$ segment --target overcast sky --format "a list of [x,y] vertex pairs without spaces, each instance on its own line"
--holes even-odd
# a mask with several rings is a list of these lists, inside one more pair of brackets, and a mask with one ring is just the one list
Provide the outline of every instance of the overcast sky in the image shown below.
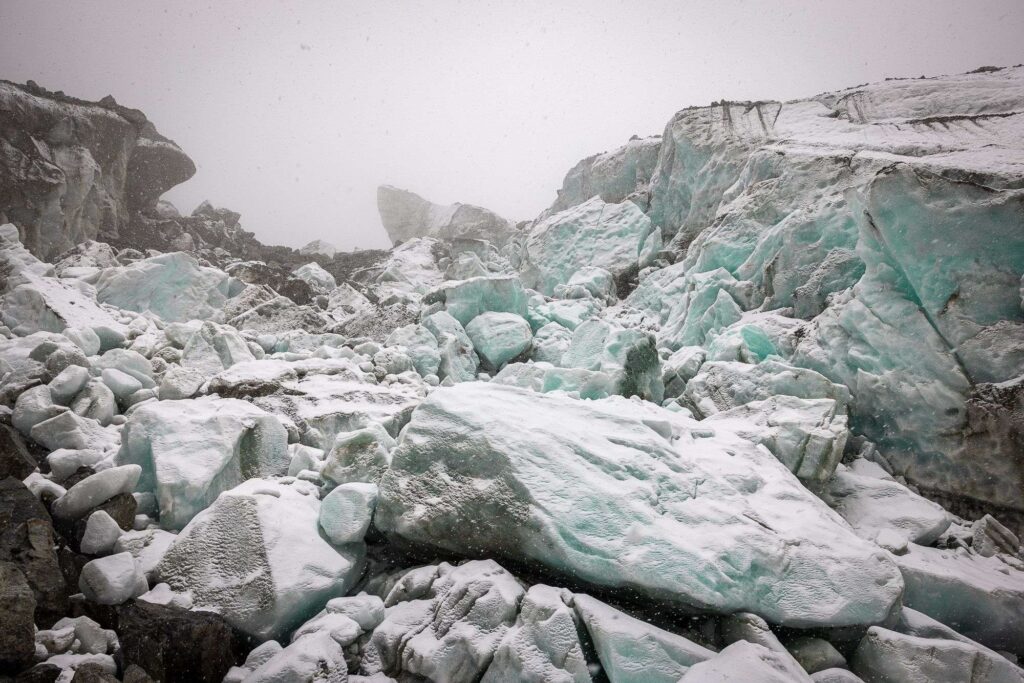
[[48,88],[91,100],[112,93],[120,103],[142,109],[163,134],[177,141],[199,166],[194,178],[166,195],[185,213],[205,198],[242,213],[242,224],[265,242],[299,246],[318,237],[345,249],[388,245],[376,211],[376,185],[387,183],[408,188],[439,204],[460,201],[483,205],[516,220],[531,218],[552,202],[565,172],[580,158],[618,146],[633,134],[659,134],[676,109],[721,99],[791,99],[889,77],[963,72],[981,66],[1024,63],[1024,0],[881,0],[649,2],[310,2],[237,1],[177,2],[0,0],[0,77],[20,82],[31,79]]

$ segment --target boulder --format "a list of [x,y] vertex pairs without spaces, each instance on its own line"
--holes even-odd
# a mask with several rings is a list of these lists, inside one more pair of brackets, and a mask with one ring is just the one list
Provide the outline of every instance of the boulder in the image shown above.
[[177,591],[190,591],[195,607],[216,611],[239,630],[260,639],[277,638],[293,629],[328,599],[346,594],[361,574],[366,546],[355,542],[342,547],[331,546],[318,532],[320,506],[315,487],[305,482],[282,483],[269,480],[251,479],[222,494],[183,529],[158,566],[159,577]]
[[422,546],[479,556],[525,558],[594,585],[633,589],[664,601],[723,612],[754,611],[775,622],[795,626],[871,624],[886,618],[903,589],[898,570],[884,552],[855,536],[840,518],[809,492],[769,452],[725,431],[712,437],[696,422],[657,408],[621,399],[584,402],[490,383],[471,383],[434,391],[415,413],[381,483],[375,525],[391,537]]
[[125,663],[140,667],[156,679],[168,683],[219,683],[230,668],[242,660],[251,643],[246,637],[228,624],[220,615],[207,611],[192,611],[135,601],[118,608],[121,653]]
[[161,524],[165,529],[180,530],[200,511],[209,505],[223,492],[250,478],[286,473],[288,466],[287,431],[277,418],[244,401],[211,397],[188,400],[150,402],[135,408],[122,432],[122,444],[117,456],[117,463],[138,468],[140,474],[138,490],[154,492],[159,506]]
[[652,231],[651,221],[634,202],[626,201],[618,204],[606,203],[599,197],[593,197],[582,203],[551,216],[533,225],[527,235],[520,272],[525,285],[549,296],[553,294],[556,286],[567,283],[573,274],[585,266],[595,266],[605,269],[619,279],[637,270],[640,251],[644,241]]
[[656,627],[626,614],[587,595],[575,595],[576,610],[586,627],[605,673],[610,680],[627,682],[676,683],[691,666],[715,656],[715,652],[683,637]]

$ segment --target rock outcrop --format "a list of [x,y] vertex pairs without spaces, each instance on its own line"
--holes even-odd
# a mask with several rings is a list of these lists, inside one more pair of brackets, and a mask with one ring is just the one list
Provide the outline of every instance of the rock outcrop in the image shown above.
[[142,112],[122,107],[109,97],[96,104],[47,91],[30,82],[26,87],[0,80],[0,116],[5,121],[0,137],[0,213],[17,226],[26,246],[38,256],[51,258],[88,239],[116,239],[129,225],[133,213],[154,208],[162,193],[194,175],[195,165],[176,144],[160,135]]

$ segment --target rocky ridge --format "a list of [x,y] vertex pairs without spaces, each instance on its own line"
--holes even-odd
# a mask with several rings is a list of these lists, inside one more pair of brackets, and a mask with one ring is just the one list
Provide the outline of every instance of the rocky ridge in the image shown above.
[[1024,560],[1019,539],[1024,511],[1024,67],[938,78],[887,81],[792,102],[717,103],[676,113],[663,133],[584,160],[569,171],[554,204],[534,221],[516,225],[476,206],[440,207],[395,187],[380,189],[382,221],[396,244],[391,250],[343,253],[322,242],[297,250],[261,245],[232,211],[205,203],[186,217],[158,197],[195,167],[136,111],[1,82],[0,288],[0,589],[5,596],[0,672],[13,680],[228,681],[1024,681]]

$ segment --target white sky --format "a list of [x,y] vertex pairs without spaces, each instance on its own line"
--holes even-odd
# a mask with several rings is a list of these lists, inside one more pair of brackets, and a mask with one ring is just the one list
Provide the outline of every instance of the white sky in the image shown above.
[[110,93],[120,102],[143,110],[163,134],[177,141],[199,166],[195,177],[166,196],[187,213],[204,198],[242,213],[242,224],[265,242],[298,246],[320,237],[343,248],[387,246],[376,210],[376,186],[385,182],[410,189],[437,203],[474,202],[517,220],[531,218],[552,202],[565,172],[580,158],[620,145],[633,134],[658,134],[676,109],[721,99],[792,99],[893,76],[933,75],[1024,62],[1024,0],[915,1],[883,0],[572,2],[277,2],[269,0],[189,2],[0,0],[0,77],[20,82],[31,79],[48,88],[92,100]]

